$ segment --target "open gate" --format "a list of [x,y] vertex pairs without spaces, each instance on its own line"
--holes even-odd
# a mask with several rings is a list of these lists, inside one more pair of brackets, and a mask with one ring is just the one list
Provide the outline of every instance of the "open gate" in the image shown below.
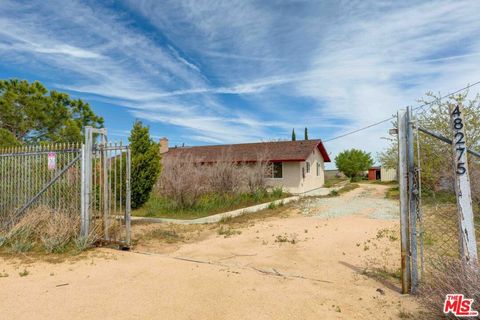
[[130,244],[130,219],[131,209],[130,200],[131,196],[130,179],[131,156],[129,147],[121,144],[109,144],[107,139],[106,130],[86,127],[85,132],[85,142],[82,152],[83,156],[82,169],[81,212],[81,234],[86,237],[92,232],[103,235],[100,239],[104,242],[117,244],[121,246]]

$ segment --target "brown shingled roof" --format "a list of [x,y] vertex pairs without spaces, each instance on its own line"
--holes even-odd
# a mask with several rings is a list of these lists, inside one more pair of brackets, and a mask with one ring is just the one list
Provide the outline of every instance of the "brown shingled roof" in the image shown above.
[[184,157],[189,155],[204,162],[215,162],[222,158],[223,155],[228,152],[233,156],[234,161],[243,162],[255,162],[260,154],[264,153],[269,155],[269,161],[305,161],[315,148],[318,148],[325,162],[331,161],[325,149],[321,140],[303,140],[299,141],[288,141],[268,142],[237,144],[188,147],[171,148],[164,156],[179,156]]

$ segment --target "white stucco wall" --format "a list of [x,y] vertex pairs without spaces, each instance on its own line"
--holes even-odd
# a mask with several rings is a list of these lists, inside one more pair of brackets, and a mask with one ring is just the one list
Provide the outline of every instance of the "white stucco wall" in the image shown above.
[[283,173],[282,178],[271,178],[267,179],[268,185],[272,187],[282,187],[286,191],[292,193],[300,193],[299,188],[301,181],[300,162],[283,162]]
[[[283,187],[285,191],[295,194],[306,192],[319,188],[323,186],[325,177],[324,171],[325,171],[323,158],[317,148],[308,156],[307,161],[297,162],[283,162],[283,178],[272,178],[268,179],[268,184],[273,187]],[[310,172],[307,173],[306,166],[307,168],[306,162],[310,162]],[[319,174],[317,177],[317,163],[319,163]],[[303,169],[305,173],[303,178],[302,169]]]

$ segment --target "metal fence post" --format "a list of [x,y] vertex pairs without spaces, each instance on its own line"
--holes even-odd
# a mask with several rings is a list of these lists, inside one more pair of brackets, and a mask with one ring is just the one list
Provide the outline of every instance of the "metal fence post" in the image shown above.
[[126,157],[126,202],[125,213],[126,235],[126,241],[127,245],[130,245],[131,237],[131,151],[129,146],[127,146]]
[[90,207],[90,203],[92,171],[92,143],[93,145],[92,136],[92,127],[88,126],[85,129],[85,143],[82,147],[82,151],[81,188],[81,236],[88,237],[89,233]]
[[108,156],[107,139],[106,134],[102,134],[102,150],[101,154],[102,160],[103,182],[103,214],[104,232],[104,236],[105,240],[109,241],[109,224],[110,212],[109,214],[110,202],[109,193],[110,189],[109,183],[108,160],[109,162]]
[[417,191],[414,184],[415,171],[414,154],[414,140],[413,119],[411,107],[407,107],[406,121],[407,127],[407,155],[408,177],[408,190],[409,212],[409,229],[410,241],[409,245],[411,268],[411,292],[415,293],[418,287],[418,273],[417,250],[417,229],[416,225],[417,219],[417,204],[416,199],[417,195]]
[[81,146],[81,193],[80,198],[81,196],[80,205],[81,209],[80,216],[80,236],[85,237],[86,232],[85,227],[85,181],[86,177],[85,172],[85,146],[83,143]]
[[397,117],[398,133],[398,150],[399,160],[398,164],[399,176],[400,204],[400,222],[401,244],[401,271],[402,293],[405,294],[409,293],[410,285],[410,269],[409,246],[409,224],[408,213],[409,209],[408,202],[408,178],[407,155],[407,120],[406,111],[403,109],[398,111]]

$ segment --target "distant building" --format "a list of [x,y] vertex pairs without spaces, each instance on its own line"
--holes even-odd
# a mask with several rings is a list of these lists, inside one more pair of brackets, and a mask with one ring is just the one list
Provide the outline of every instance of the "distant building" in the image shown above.
[[346,176],[341,172],[337,169],[326,169],[325,172],[325,179],[343,178],[346,178]]
[[268,159],[262,159],[270,162],[273,165],[272,176],[268,178],[268,184],[273,187],[282,187],[285,191],[296,194],[310,191],[324,186],[325,176],[324,163],[331,161],[321,140],[284,141],[205,146],[169,148],[167,138],[160,139],[160,152],[163,157],[183,157],[190,156],[197,162],[201,164],[205,164],[217,162],[228,152],[232,158],[232,161],[240,163],[253,163],[257,161],[259,154],[264,154],[268,156]]
[[384,182],[397,181],[398,179],[397,174],[397,170],[395,169],[387,169],[383,167],[371,167],[368,171],[368,180],[378,180]]

